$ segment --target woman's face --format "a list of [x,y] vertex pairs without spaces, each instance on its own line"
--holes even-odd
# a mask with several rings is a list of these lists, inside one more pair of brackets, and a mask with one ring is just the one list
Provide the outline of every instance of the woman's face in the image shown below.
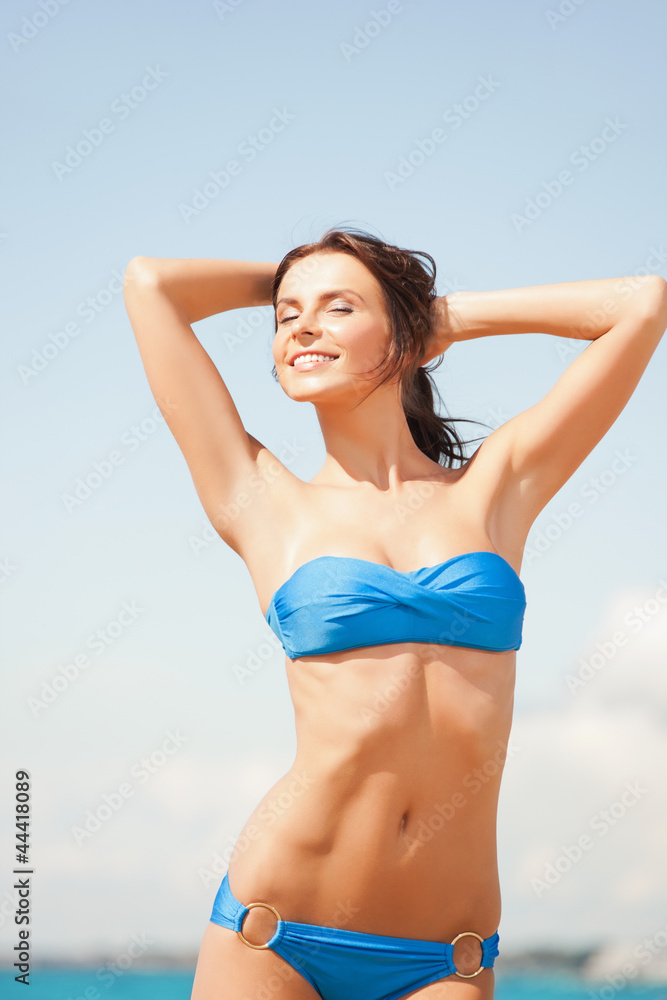
[[[349,254],[337,252],[313,254],[293,264],[284,276],[277,295],[276,314],[277,328],[273,343],[273,355],[280,384],[289,397],[297,401],[331,402],[337,399],[354,400],[367,394],[372,384],[365,375],[386,356],[389,345],[389,325],[379,283],[359,260]],[[319,359],[307,362],[297,356],[305,353],[323,355],[330,360]]]

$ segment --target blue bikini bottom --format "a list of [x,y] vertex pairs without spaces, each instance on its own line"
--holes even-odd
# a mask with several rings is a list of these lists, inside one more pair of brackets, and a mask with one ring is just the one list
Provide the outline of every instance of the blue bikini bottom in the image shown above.
[[[211,921],[237,932],[242,941],[252,947],[270,948],[301,974],[323,1000],[349,1000],[351,993],[366,1000],[396,1000],[412,990],[455,974],[463,979],[475,977],[484,968],[492,968],[498,953],[499,932],[484,940],[470,931],[456,937],[452,943],[447,943],[381,935],[282,920],[274,908],[265,903],[244,905],[233,896],[226,873],[214,901]],[[262,946],[253,945],[244,938],[242,928],[243,921],[250,908],[256,905],[271,909],[278,919],[274,935]],[[470,937],[480,940],[482,955],[479,970],[466,974],[458,972],[453,961],[454,945],[459,937]]]

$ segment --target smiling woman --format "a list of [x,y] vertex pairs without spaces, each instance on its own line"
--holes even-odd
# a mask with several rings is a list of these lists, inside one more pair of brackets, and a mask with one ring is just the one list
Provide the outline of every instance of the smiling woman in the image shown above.
[[[285,256],[275,274],[272,297],[276,320],[273,354],[275,363],[272,373],[291,398],[302,399],[301,388],[291,388],[281,376],[286,364],[293,366],[296,358],[318,351],[341,362],[333,366],[349,377],[354,375],[360,387],[370,381],[372,391],[390,381],[396,386],[411,435],[423,451],[437,461],[444,455],[448,460],[463,460],[463,444],[453,424],[436,413],[437,388],[424,364],[437,357],[436,368],[447,345],[443,342],[433,348],[433,319],[444,321],[444,299],[435,293],[435,262],[429,253],[403,251],[357,230],[333,230],[329,230],[317,243],[299,246]],[[359,362],[357,372],[349,367],[349,353],[338,339],[332,344],[316,330],[325,319],[334,336],[346,337]],[[311,304],[305,299],[316,272],[318,290]],[[299,341],[291,355],[285,356],[282,346],[286,341],[284,327],[289,341]],[[299,333],[312,332],[314,339],[302,348]],[[309,364],[303,369],[298,364],[297,370],[312,371],[319,364]]]
[[[246,562],[263,613],[286,651],[285,665],[295,716],[297,747],[294,763],[258,804],[238,839],[251,846],[232,855],[203,938],[191,1000],[235,1000],[267,994],[278,1000],[397,1000],[402,997],[492,1000],[501,908],[496,842],[497,805],[512,720],[516,654],[521,645],[526,598],[519,574],[525,542],[534,519],[610,428],[634,391],[667,325],[667,286],[661,278],[634,279],[630,298],[614,278],[437,297],[434,260],[427,253],[405,250],[361,231],[333,229],[318,242],[295,248],[279,263],[135,258],[128,266],[125,299],[151,389],[187,461],[199,498],[217,532]],[[454,344],[479,336],[536,332],[591,340],[541,401],[491,432],[469,457],[453,425],[434,408],[437,391],[427,367]],[[289,398],[314,404],[326,447],[325,463],[309,482],[301,481],[245,429],[224,381],[192,330],[191,323],[224,310],[270,304],[275,307],[274,375]],[[233,521],[218,514],[259,475],[267,483]],[[470,775],[484,775],[472,789]]]

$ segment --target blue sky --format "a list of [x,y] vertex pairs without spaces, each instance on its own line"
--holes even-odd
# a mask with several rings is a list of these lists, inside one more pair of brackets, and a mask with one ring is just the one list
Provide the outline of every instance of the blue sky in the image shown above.
[[[667,275],[664,108],[666,8],[627,0],[565,4],[534,2],[420,2],[311,4],[249,0],[234,3],[69,3],[47,16],[37,1],[3,5],[5,118],[4,203],[0,224],[6,312],[0,385],[5,406],[3,518],[3,801],[9,803],[14,770],[27,767],[33,783],[34,932],[43,954],[121,953],[132,934],[148,933],[154,950],[197,949],[218,883],[206,874],[231,845],[256,803],[293,761],[293,716],[283,668],[242,560],[211,533],[182,456],[155,409],[119,290],[118,275],[134,255],[274,260],[336,223],[352,223],[436,258],[439,290],[500,288],[651,272]],[[665,926],[667,805],[660,762],[665,757],[667,712],[664,496],[667,486],[664,440],[667,347],[663,341],[620,419],[535,522],[522,572],[529,605],[517,668],[515,753],[507,763],[498,827],[505,947],[638,942]],[[247,429],[275,451],[291,447],[296,475],[312,478],[324,457],[315,411],[290,401],[271,377],[272,312],[266,308],[213,316],[194,327],[230,388]],[[538,333],[478,339],[452,348],[435,376],[450,414],[477,418],[495,426],[543,397],[582,345]],[[552,885],[538,893],[534,883],[586,833],[594,845]],[[85,815],[118,795],[122,803],[92,836],[76,842]],[[6,859],[0,933],[6,944],[13,934]],[[97,471],[96,486],[72,505],[76,484]],[[252,655],[261,666],[242,684],[235,669]],[[36,707],[56,677],[64,678],[50,703]],[[11,858],[12,830],[2,827],[3,859]],[[588,668],[590,679],[572,689],[567,679]],[[621,629],[628,640],[609,654],[611,637]]]

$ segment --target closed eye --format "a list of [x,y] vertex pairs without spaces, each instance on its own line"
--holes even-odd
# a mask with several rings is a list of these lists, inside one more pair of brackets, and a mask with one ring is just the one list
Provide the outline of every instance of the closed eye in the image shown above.
[[[354,310],[350,307],[335,307],[330,311],[337,312],[341,312],[350,313]],[[286,323],[298,317],[295,315],[282,317],[284,318],[279,321],[279,325],[280,324]]]

